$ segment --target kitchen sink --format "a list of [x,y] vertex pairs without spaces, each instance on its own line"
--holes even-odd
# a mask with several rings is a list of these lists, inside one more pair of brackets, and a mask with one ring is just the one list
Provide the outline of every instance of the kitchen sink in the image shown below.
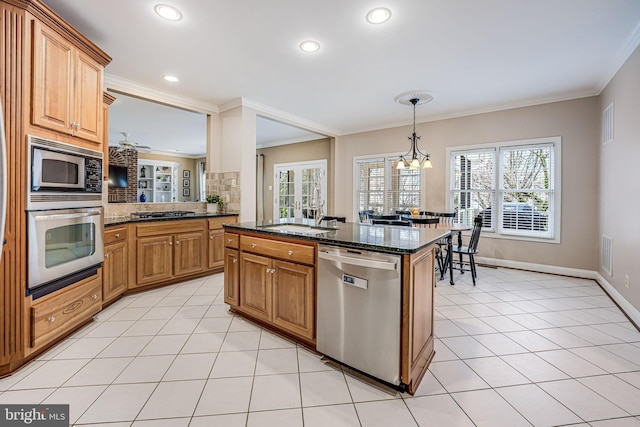
[[307,225],[295,224],[276,224],[272,225],[262,226],[265,228],[272,230],[287,232],[301,233],[308,234],[321,234],[330,232],[335,230],[334,228],[316,227]]

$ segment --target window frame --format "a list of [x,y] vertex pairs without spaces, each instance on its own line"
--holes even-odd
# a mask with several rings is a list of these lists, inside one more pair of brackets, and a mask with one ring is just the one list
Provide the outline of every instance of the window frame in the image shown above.
[[[387,153],[383,154],[355,156],[353,158],[352,176],[353,190],[353,209],[354,217],[357,221],[359,210],[359,174],[360,172],[359,163],[364,162],[382,162],[384,165],[384,171],[383,208],[383,212],[388,215],[390,206],[390,194],[392,182],[393,170],[393,162],[399,160],[403,153]],[[426,180],[426,175],[421,167],[419,170],[419,184],[420,188],[418,193],[420,210],[423,210],[423,205],[425,198],[426,190],[425,186]],[[395,210],[390,214],[395,214]]]
[[[493,150],[494,155],[493,200],[491,206],[500,206],[499,215],[492,215],[492,224],[488,227],[483,227],[485,237],[551,243],[560,243],[561,237],[561,226],[562,208],[561,204],[562,148],[562,140],[560,136],[550,137],[507,141],[450,147],[446,147],[446,189],[447,193],[445,204],[448,211],[453,209],[453,183],[453,162],[456,154],[462,152],[485,151]],[[503,203],[502,198],[505,190],[502,186],[502,155],[504,149],[521,149],[551,146],[553,161],[553,168],[552,172],[553,186],[551,193],[553,208],[553,228],[551,236],[534,235],[535,231],[529,232],[501,232],[499,226],[502,219]]]

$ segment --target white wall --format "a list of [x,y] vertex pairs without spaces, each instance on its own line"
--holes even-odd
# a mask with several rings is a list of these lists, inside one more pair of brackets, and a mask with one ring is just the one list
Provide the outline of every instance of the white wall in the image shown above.
[[[602,233],[613,238],[613,267],[611,276],[604,272],[599,264],[595,267],[605,279],[630,303],[640,311],[640,198],[638,194],[640,181],[638,170],[640,155],[640,48],[637,48],[601,94],[598,115],[598,121],[603,110],[611,103],[615,102],[614,133],[614,141],[606,145],[598,144],[599,172],[599,219],[597,237],[599,244]],[[624,284],[625,275],[629,275],[630,283],[627,289]]]

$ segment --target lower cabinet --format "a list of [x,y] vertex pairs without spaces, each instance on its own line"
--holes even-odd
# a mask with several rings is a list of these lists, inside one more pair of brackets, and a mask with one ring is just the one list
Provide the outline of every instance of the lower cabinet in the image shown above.
[[435,254],[433,245],[417,253],[405,257],[403,297],[402,354],[401,353],[402,367],[401,375],[403,383],[407,384],[409,393],[414,394],[434,355],[434,335],[433,331],[434,319],[433,307],[434,303],[434,281],[435,269],[434,260]]
[[[207,270],[207,262],[204,224],[202,220],[170,221],[139,225],[136,228],[136,284],[130,287],[140,286],[162,282],[175,278],[203,272]],[[171,230],[175,232],[168,235],[167,230]]]
[[208,253],[208,268],[211,269],[225,266],[224,243],[224,230],[209,230]]
[[239,295],[240,273],[239,251],[236,249],[228,249],[225,251],[224,266],[224,299],[225,303],[234,306],[239,306]]
[[[227,246],[225,258],[225,302],[241,312],[253,318],[270,324],[286,333],[293,334],[311,343],[315,341],[315,268],[313,264],[315,247],[310,245],[304,245],[248,236],[240,235],[240,250]],[[289,257],[287,261],[279,257]]]
[[119,296],[127,290],[128,266],[127,229],[126,227],[118,227],[105,230],[104,237],[105,244],[104,249],[103,276],[103,286],[102,291],[104,303],[109,302]]
[[203,272],[205,268],[205,248],[203,232],[190,233],[141,238],[137,239],[137,285],[143,285],[163,281],[179,276]]
[[229,246],[225,242],[225,233],[223,227],[224,223],[237,223],[237,217],[222,217],[220,218],[210,218],[207,220],[208,224],[208,269],[219,269],[226,266],[225,255],[225,246]]

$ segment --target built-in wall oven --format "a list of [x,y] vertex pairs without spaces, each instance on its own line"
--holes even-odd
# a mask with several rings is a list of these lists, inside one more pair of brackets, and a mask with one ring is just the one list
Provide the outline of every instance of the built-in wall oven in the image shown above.
[[103,231],[103,213],[102,208],[77,208],[79,209],[35,211],[28,211],[29,257],[28,294],[39,297],[96,274],[104,258]]
[[102,172],[103,158],[101,152],[29,135],[28,140],[29,166],[26,210],[27,215],[28,249],[28,267],[27,294],[37,298],[96,274],[104,258],[102,191]]

